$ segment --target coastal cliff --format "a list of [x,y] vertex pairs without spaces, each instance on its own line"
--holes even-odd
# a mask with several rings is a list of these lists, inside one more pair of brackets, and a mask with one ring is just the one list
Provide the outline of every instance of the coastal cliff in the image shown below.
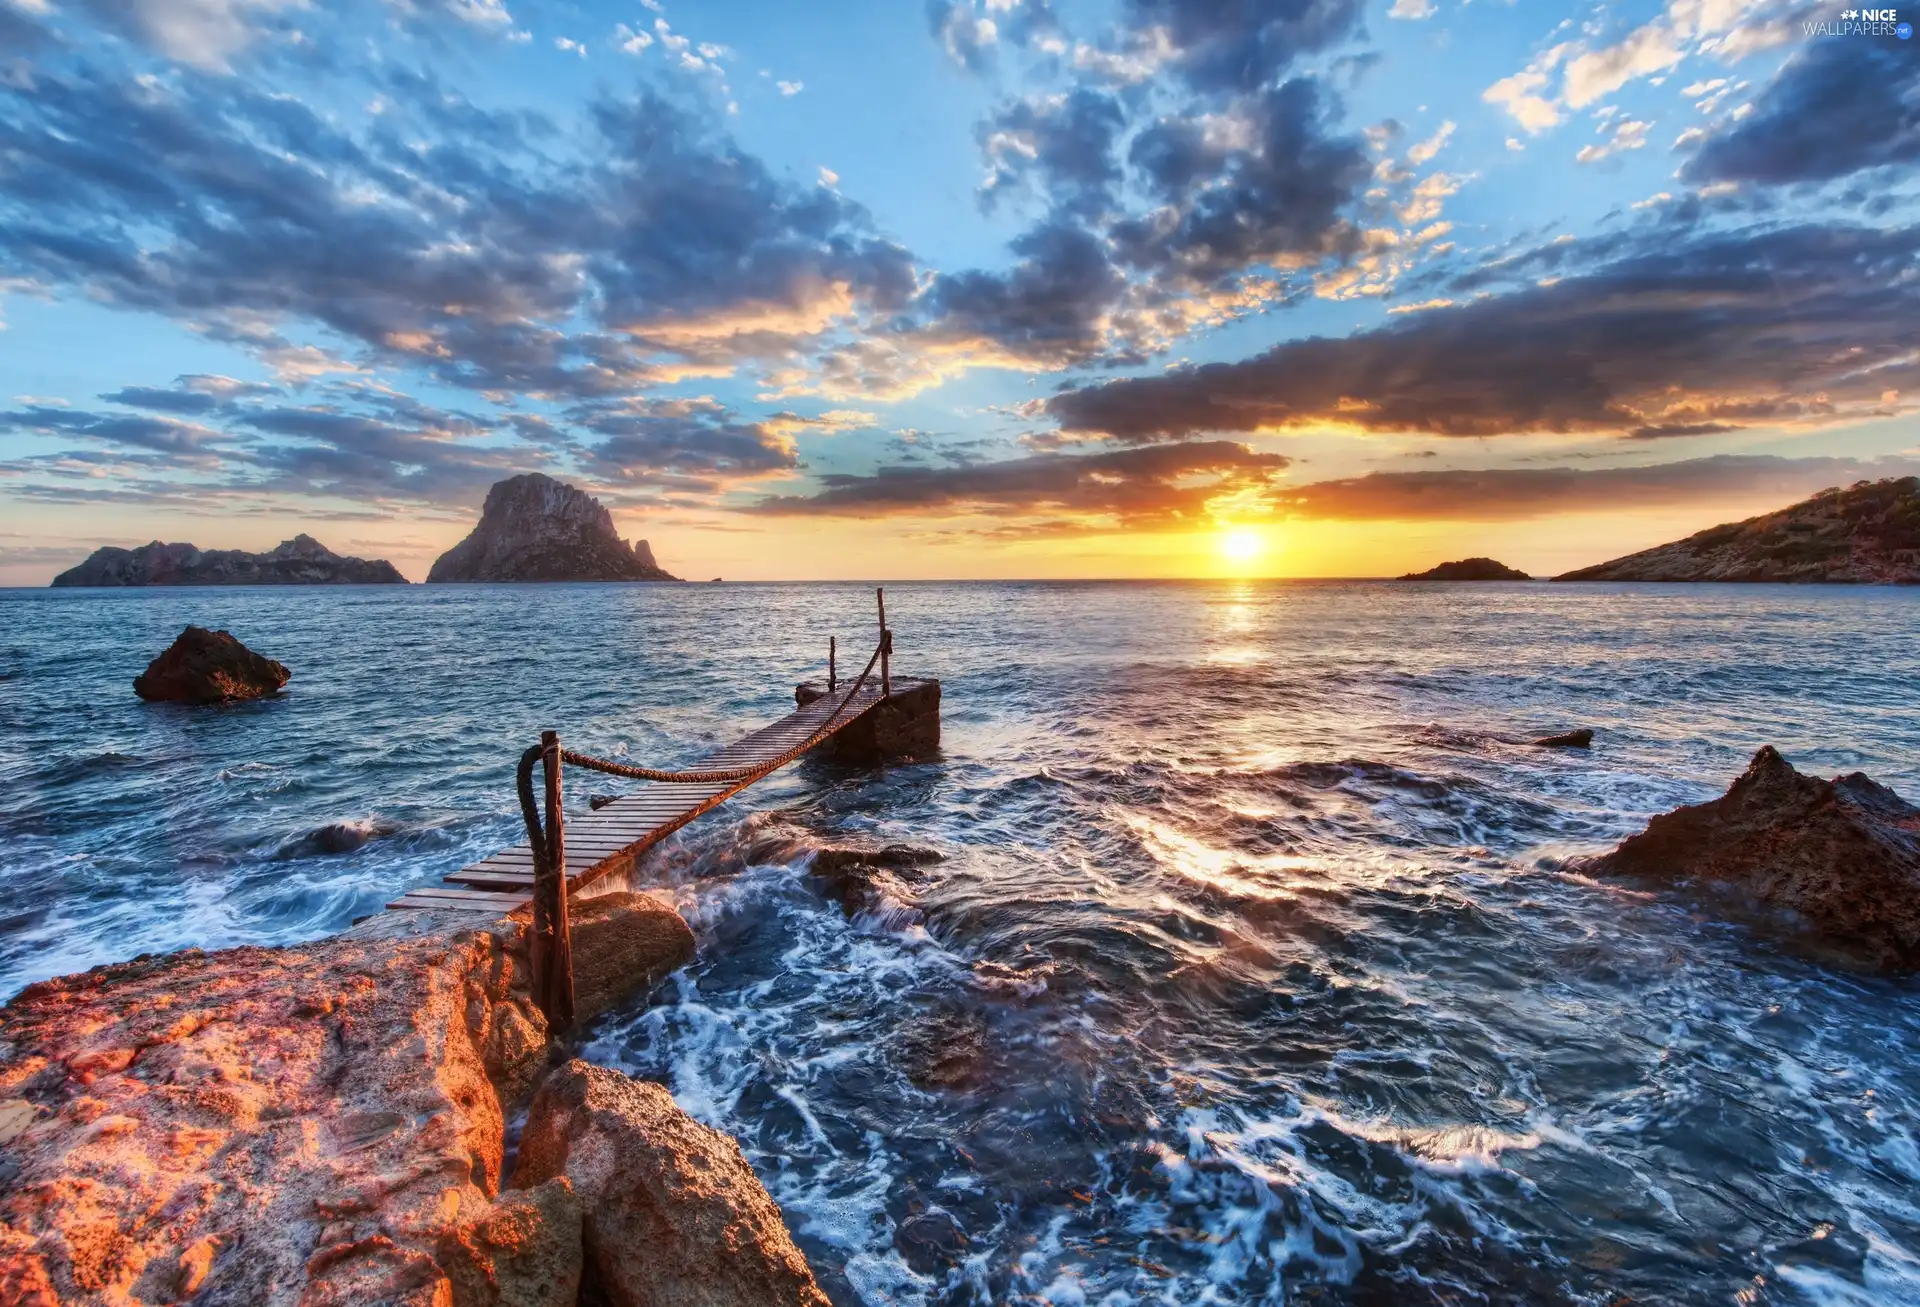
[[468,536],[440,557],[429,572],[427,582],[658,581],[679,580],[658,566],[646,541],[624,542],[617,533],[608,510],[587,493],[541,474],[523,474],[495,484],[488,493],[480,521]]
[[1857,483],[1847,488],[1831,488],[1776,512],[1708,529],[1682,540],[1555,577],[1555,581],[1695,582],[1699,581],[1882,584],[1920,584],[1920,476]]
[[388,561],[339,556],[309,535],[300,534],[265,553],[250,553],[240,550],[201,550],[189,543],[172,544],[155,541],[132,550],[102,546],[79,565],[54,577],[52,587],[212,586],[358,584],[406,584],[406,580]]

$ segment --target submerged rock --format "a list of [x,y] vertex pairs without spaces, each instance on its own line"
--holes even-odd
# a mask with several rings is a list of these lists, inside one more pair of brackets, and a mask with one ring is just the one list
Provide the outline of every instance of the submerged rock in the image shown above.
[[1575,863],[1575,868],[1592,875],[1703,879],[1737,886],[1763,902],[1792,910],[1838,941],[1888,967],[1920,968],[1920,810],[1860,772],[1824,780],[1800,774],[1775,748],[1765,746],[1722,798],[1654,817],[1643,833],[1629,838],[1611,853]]
[[571,1302],[557,1297],[466,1297],[457,1288],[482,1260],[496,1279],[565,1283],[566,1201],[555,1194],[530,1195],[493,1214],[504,1158],[504,1106],[529,1090],[547,1049],[544,1021],[525,993],[524,928],[507,918],[478,927],[464,920],[405,922],[414,935],[149,957],[29,986],[0,1012],[0,1101],[28,1118],[4,1149],[16,1173],[0,1189],[0,1301],[74,1304],[193,1301],[277,1305]]
[[1584,749],[1591,746],[1595,731],[1587,727],[1563,733],[1538,738],[1530,742],[1537,747],[1579,748]]
[[690,927],[676,911],[646,894],[625,892],[575,899],[568,904],[569,930],[573,948],[576,1022],[584,1022],[648,989],[694,958],[695,941]]
[[1466,559],[1444,562],[1424,572],[1406,574],[1398,579],[1405,581],[1429,580],[1434,581],[1526,581],[1532,579],[1529,575],[1486,557],[1475,557]]
[[227,631],[213,631],[189,625],[167,650],[153,660],[132,686],[143,700],[202,704],[250,700],[278,692],[291,677],[286,665],[253,652]]
[[85,587],[362,584],[406,584],[406,580],[388,561],[339,556],[308,534],[300,534],[264,554],[238,550],[201,550],[192,544],[153,542],[132,550],[102,546],[79,565],[54,577],[52,587]]
[[910,880],[919,868],[944,860],[944,855],[933,849],[908,845],[890,845],[878,848],[830,847],[816,851],[807,870],[825,894],[839,903],[849,916],[885,907],[888,901],[910,911],[912,896],[895,872],[904,873]]
[[427,582],[677,581],[657,565],[646,540],[628,544],[619,537],[608,510],[586,492],[534,472],[499,481],[489,490],[479,522],[469,535],[433,563]]
[[662,1087],[575,1060],[551,1075],[530,1105],[512,1183],[528,1188],[565,1175],[583,1204],[588,1279],[613,1307],[827,1307],[827,1302],[773,1203],[732,1138],[692,1120]]

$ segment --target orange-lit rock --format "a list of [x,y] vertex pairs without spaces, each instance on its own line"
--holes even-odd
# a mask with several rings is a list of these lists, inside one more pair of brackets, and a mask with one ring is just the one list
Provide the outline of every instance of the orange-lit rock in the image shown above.
[[558,1298],[476,1296],[472,1286],[515,1264],[514,1244],[564,1247],[568,1234],[521,1231],[543,1208],[516,1197],[520,1217],[501,1222],[493,1207],[503,1164],[503,1105],[529,1090],[546,1054],[545,1024],[526,996],[519,924],[384,914],[375,923],[398,938],[339,938],[289,949],[249,948],[141,959],[31,986],[0,1012],[0,1137],[7,1179],[0,1183],[0,1300],[10,1303],[163,1303],[189,1299],[254,1304],[571,1302],[561,1252],[529,1254],[561,1271],[506,1278],[554,1285]]

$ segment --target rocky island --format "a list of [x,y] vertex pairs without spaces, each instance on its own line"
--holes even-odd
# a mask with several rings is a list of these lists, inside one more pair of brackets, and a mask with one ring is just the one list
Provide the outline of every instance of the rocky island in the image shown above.
[[1685,539],[1554,577],[1555,581],[1697,582],[1701,581],[1869,584],[1920,584],[1920,476],[1860,482],[1845,488],[1828,488],[1808,499],[1772,513],[1710,528]]
[[1405,581],[1525,581],[1532,579],[1529,575],[1486,557],[1475,557],[1466,559],[1446,562],[1424,572],[1406,574],[1398,579]]
[[487,494],[480,522],[466,538],[442,555],[429,571],[428,582],[679,581],[657,565],[647,541],[626,542],[618,535],[608,510],[587,493],[537,472],[498,481]]
[[113,547],[101,547],[80,564],[54,577],[52,587],[214,586],[356,584],[406,584],[406,580],[388,561],[339,556],[309,535],[300,534],[265,553],[250,553],[240,550],[201,550],[189,543],[172,544],[156,541],[132,550]]

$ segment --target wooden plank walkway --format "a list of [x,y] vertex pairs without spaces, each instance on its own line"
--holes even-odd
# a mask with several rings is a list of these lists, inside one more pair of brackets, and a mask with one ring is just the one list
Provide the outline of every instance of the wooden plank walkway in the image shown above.
[[[593,812],[567,816],[564,829],[569,893],[608,874],[625,871],[662,839],[772,773],[779,757],[809,738],[825,724],[844,691],[823,698],[683,768],[688,771],[723,770],[767,762],[766,768],[736,782],[691,784],[649,783]],[[446,886],[414,889],[386,906],[398,909],[466,910],[500,915],[530,903],[534,877],[531,847],[524,842],[446,876]],[[883,699],[876,676],[850,701],[824,740],[847,728]],[[574,767],[569,774],[582,777],[600,774]],[[895,677],[898,689],[911,683]]]

